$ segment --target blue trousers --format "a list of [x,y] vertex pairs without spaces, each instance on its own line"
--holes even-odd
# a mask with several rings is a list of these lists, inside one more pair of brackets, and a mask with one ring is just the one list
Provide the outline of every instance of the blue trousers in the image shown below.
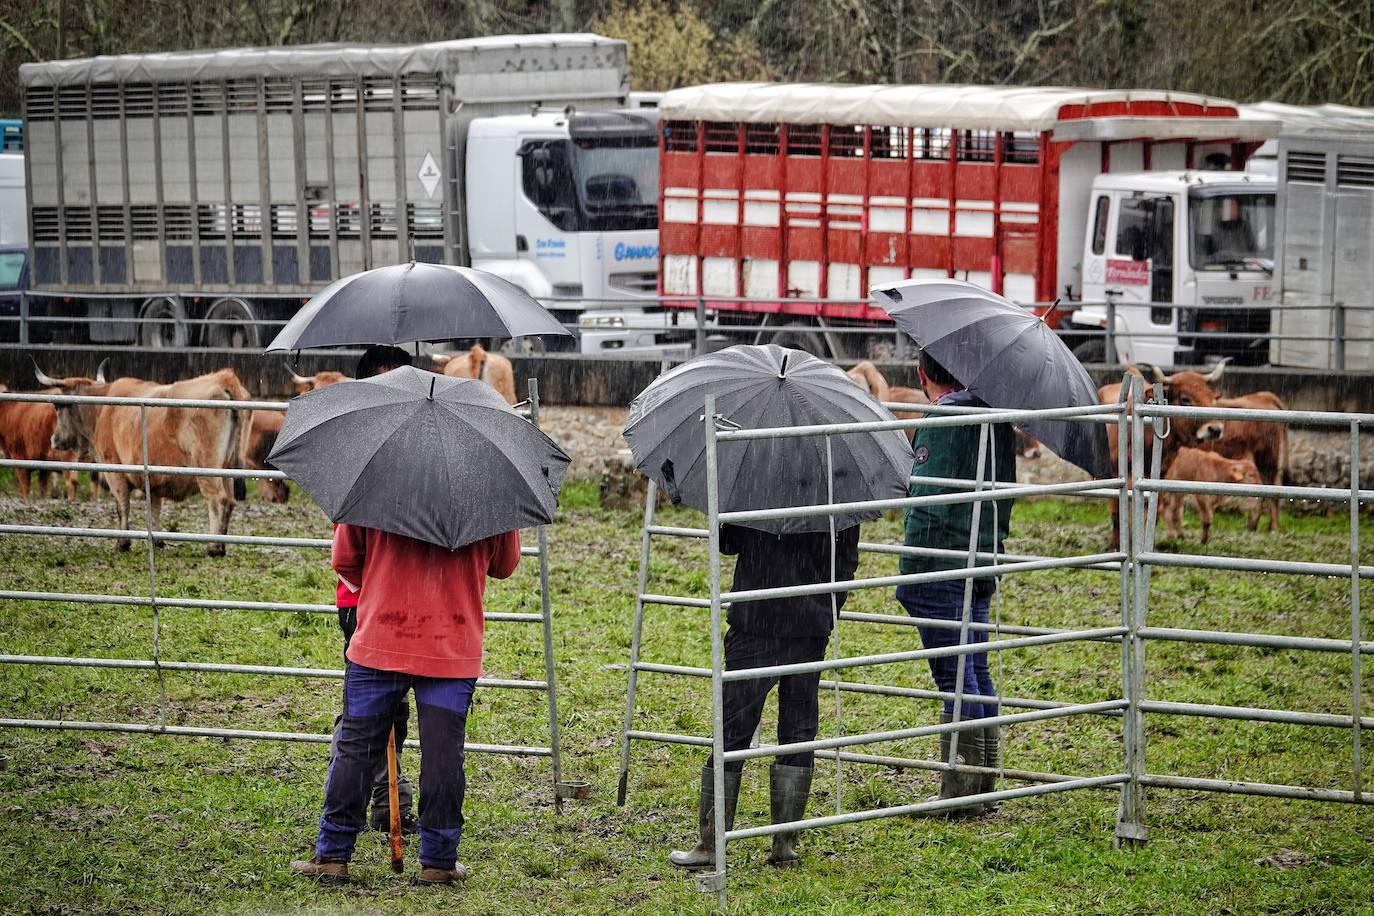
[[[911,617],[961,622],[965,587],[964,580],[948,581],[899,586],[896,591],[897,599]],[[939,691],[954,693],[961,658],[964,665],[964,695],[996,696],[988,664],[987,652],[928,659],[932,676]],[[973,579],[971,622],[988,623],[991,599],[997,588],[995,578]],[[918,621],[917,628],[924,648],[937,648],[960,645],[960,630],[956,628],[939,628],[923,626]],[[961,705],[960,719],[972,719],[998,715],[997,704],[971,701],[966,697]],[[969,630],[969,643],[987,642],[987,632]],[[945,713],[953,714],[954,700],[945,700]]]
[[366,807],[378,769],[385,766],[386,746],[398,705],[404,703],[407,691],[414,690],[420,732],[421,760],[419,811],[420,841],[419,860],[423,867],[453,869],[464,820],[462,810],[465,789],[464,754],[466,719],[476,678],[438,679],[370,668],[349,661],[346,668],[343,695],[343,712],[326,780],[324,809],[319,826],[316,854],[321,861],[347,862],[351,859],[357,835],[366,828]]

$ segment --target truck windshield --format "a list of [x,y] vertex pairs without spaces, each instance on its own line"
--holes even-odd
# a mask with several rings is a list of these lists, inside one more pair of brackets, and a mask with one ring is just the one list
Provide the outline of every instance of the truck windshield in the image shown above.
[[10,251],[8,252],[0,252],[0,290],[13,290],[19,287],[21,274],[26,260],[26,254],[21,251]]
[[1193,195],[1189,198],[1190,258],[1194,270],[1260,269],[1273,271],[1275,201],[1272,193],[1236,192]]
[[586,229],[597,230],[649,229],[657,226],[659,160],[656,136],[579,138],[573,143],[576,181]]

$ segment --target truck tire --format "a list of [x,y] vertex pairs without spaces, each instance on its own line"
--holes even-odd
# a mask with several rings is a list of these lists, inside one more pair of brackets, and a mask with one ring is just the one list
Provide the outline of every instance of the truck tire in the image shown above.
[[1101,338],[1091,338],[1076,345],[1072,351],[1074,356],[1083,364],[1102,364],[1106,362],[1105,340]]
[[252,308],[246,301],[237,297],[226,297],[216,301],[206,314],[207,321],[227,321],[236,323],[224,324],[206,324],[202,333],[202,341],[205,346],[217,348],[243,348],[256,349],[260,347],[258,328],[253,322],[256,317]]
[[[157,349],[168,348],[179,348],[187,345],[184,307],[180,299],[172,296],[163,296],[146,300],[139,310],[138,343],[144,347]],[[161,323],[173,319],[177,324]]]

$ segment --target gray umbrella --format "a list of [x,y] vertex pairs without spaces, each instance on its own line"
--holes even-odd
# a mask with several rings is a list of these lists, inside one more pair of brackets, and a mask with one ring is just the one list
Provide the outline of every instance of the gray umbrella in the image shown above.
[[379,529],[452,548],[505,532],[552,522],[558,493],[570,461],[561,448],[516,412],[492,389],[480,381],[442,376],[412,367],[402,367],[372,378],[345,382],[313,391],[291,400],[282,428],[268,461],[298,483],[332,520]]
[[[739,345],[695,358],[656,379],[631,404],[625,434],[638,468],[654,479],[672,500],[706,511],[705,431],[702,417],[705,395],[716,394],[718,414],[743,428],[754,428],[893,420],[893,416],[835,366],[802,351],[780,347]],[[719,449],[719,493],[722,512],[828,503],[825,436],[723,442]],[[912,460],[911,447],[901,430],[832,436],[835,502],[905,497]],[[828,530],[826,516],[748,523],[753,527],[779,534]],[[878,510],[835,516],[839,528],[880,517]]]
[[[895,322],[972,393],[990,406],[1007,409],[1044,409],[1099,404],[1098,388],[1081,364],[1043,320],[1009,300],[965,281],[952,280],[909,280],[875,288],[871,293],[887,310]],[[1026,429],[1057,455],[1096,476],[1107,476],[1111,470],[1105,426],[1089,422],[1039,421],[1024,424]]]
[[340,279],[313,297],[285,326],[266,349],[270,352],[320,347],[404,343],[465,338],[509,339],[522,336],[571,335],[540,303],[514,284],[486,271],[449,265],[410,262],[366,271]]

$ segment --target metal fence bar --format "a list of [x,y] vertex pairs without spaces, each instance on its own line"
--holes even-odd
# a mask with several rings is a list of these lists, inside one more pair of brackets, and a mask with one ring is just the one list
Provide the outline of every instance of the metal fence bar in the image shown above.
[[[0,718],[0,728],[26,728],[46,730],[105,731],[109,732],[232,739],[269,740],[330,745],[333,734],[282,732],[242,729],[64,720],[38,720],[14,718]],[[463,745],[466,752],[485,754],[543,757],[551,756],[548,747],[469,743]],[[403,746],[418,749],[420,745],[417,739],[408,739]]]
[[1142,777],[1142,783],[1149,786],[1170,789],[1199,790],[1211,792],[1370,805],[1374,803],[1374,799],[1366,795],[1359,797],[1348,791],[1263,783],[1147,774]]
[[620,765],[617,789],[617,806],[624,806],[627,794],[630,750],[630,737],[633,726],[635,705],[637,693],[643,622],[651,547],[651,530],[653,526],[657,496],[657,482],[651,478],[647,483],[635,609],[631,631],[630,659],[623,731],[620,753]]
[[232,410],[258,410],[287,411],[288,403],[279,401],[251,401],[208,399],[190,399],[50,394],[3,392],[0,396],[0,402],[44,403],[69,405],[136,406],[163,408],[186,408]]
[[1157,566],[1197,568],[1250,572],[1256,572],[1342,578],[1353,576],[1357,569],[1359,578],[1374,578],[1374,566],[1353,567],[1348,564],[1333,564],[1299,561],[1259,560],[1255,559],[1191,554],[1170,554],[1146,551],[1137,557],[1140,563]]
[[[331,604],[313,604],[224,600],[220,599],[180,598],[159,596],[159,604],[165,608],[181,608],[215,610],[237,610],[294,613],[336,613],[337,607]],[[0,600],[67,602],[72,603],[140,606],[148,603],[146,597],[138,596],[8,590],[0,590]],[[490,622],[540,622],[543,618],[539,614],[504,612],[484,612],[484,620]]]
[[1264,648],[1293,649],[1345,653],[1356,651],[1362,654],[1374,654],[1374,641],[1363,641],[1359,643],[1341,639],[1216,631],[1147,626],[1141,629],[1142,638],[1201,644],[1217,644]]
[[1198,717],[1279,723],[1341,728],[1364,728],[1366,723],[1374,727],[1374,718],[1359,719],[1349,716],[1274,709],[1179,702],[1153,701],[1142,701],[1142,708],[1147,712]]
[[1273,422],[1294,425],[1313,425],[1347,427],[1352,424],[1362,427],[1374,426],[1374,414],[1329,411],[1249,409],[1245,408],[1199,407],[1145,402],[1139,408],[1146,419],[1175,417],[1195,419],[1244,420],[1258,422]]
[[[242,664],[129,659],[69,657],[59,656],[0,655],[0,664],[32,665],[54,667],[78,667],[211,673],[264,675],[332,679],[344,679],[345,669],[317,669],[313,668]],[[478,678],[477,686],[495,689],[531,690],[548,690],[548,682],[522,679]]]
[[723,672],[723,599],[722,595],[720,537],[721,516],[719,494],[718,435],[715,394],[706,394],[704,401],[705,453],[707,486],[708,574],[710,595],[711,683],[712,707],[712,767],[714,812],[714,869],[709,878],[698,878],[698,887],[703,890],[715,889],[718,909],[724,910],[726,903],[726,850],[727,838],[725,778],[726,752],[724,745]]

